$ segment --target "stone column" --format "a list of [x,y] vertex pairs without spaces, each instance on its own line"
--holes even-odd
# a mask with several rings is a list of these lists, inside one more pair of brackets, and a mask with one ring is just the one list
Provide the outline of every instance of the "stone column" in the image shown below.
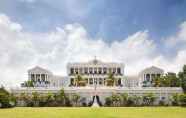
[[46,73],[45,77],[46,75],[45,81],[48,81],[48,75]]
[[34,79],[36,83],[37,81],[36,74],[32,74],[34,75]]
[[40,74],[40,78],[39,76],[40,80],[40,82],[42,78],[41,77],[41,72]]
[[44,80],[46,83],[46,73],[44,76]]

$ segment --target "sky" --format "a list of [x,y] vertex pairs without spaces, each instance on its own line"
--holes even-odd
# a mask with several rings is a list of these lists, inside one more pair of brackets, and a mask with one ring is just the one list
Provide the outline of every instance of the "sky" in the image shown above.
[[165,72],[179,72],[184,64],[186,64],[186,0],[104,0],[23,0],[0,0],[0,73],[1,77],[0,85],[9,86],[17,86],[23,81],[27,80],[27,70],[37,65],[50,70],[55,74],[66,76],[66,64],[69,62],[82,62],[90,60],[97,56],[98,59],[108,62],[121,62],[125,64],[125,75],[137,75],[142,69],[153,65],[161,68],[165,70]]

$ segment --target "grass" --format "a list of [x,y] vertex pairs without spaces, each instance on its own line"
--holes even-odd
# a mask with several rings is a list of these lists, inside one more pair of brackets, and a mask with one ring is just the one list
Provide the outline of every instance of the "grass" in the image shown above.
[[186,118],[186,108],[176,107],[134,107],[116,108],[112,107],[108,108],[70,108],[54,107],[48,108],[50,107],[46,107],[40,108],[42,107],[37,108],[21,107],[16,107],[18,108],[4,109],[0,109],[0,118]]

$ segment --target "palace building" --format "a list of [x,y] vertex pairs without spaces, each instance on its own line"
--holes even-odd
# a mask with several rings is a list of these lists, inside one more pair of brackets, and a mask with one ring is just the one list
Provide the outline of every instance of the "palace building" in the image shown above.
[[124,65],[121,63],[104,63],[96,59],[86,63],[69,63],[67,66],[68,74],[70,81],[70,86],[76,86],[75,83],[75,79],[77,75],[81,75],[83,79],[84,77],[86,81],[85,86],[106,86],[106,79],[108,76],[108,74],[113,74],[114,78],[117,80],[115,84],[114,82],[114,86],[118,86],[122,85],[122,79],[124,76]]
[[99,100],[103,103],[105,102],[105,98],[113,94],[114,93],[118,94],[123,93],[127,93],[130,95],[137,95],[141,96],[147,93],[154,93],[158,97],[157,102],[163,99],[168,101],[171,95],[175,93],[182,93],[182,88],[178,87],[154,87],[152,82],[153,78],[162,76],[164,73],[163,69],[153,66],[147,68],[143,70],[136,76],[126,76],[124,72],[124,63],[115,63],[103,62],[99,60],[95,59],[90,61],[81,63],[67,63],[67,76],[56,76],[50,71],[41,67],[37,66],[33,68],[28,70],[28,80],[33,82],[34,87],[28,87],[23,83],[20,88],[15,88],[11,90],[13,94],[17,94],[26,93],[30,94],[34,92],[37,92],[41,94],[52,93],[56,93],[63,88],[66,94],[71,95],[75,93],[80,95],[83,98],[84,102],[89,103],[94,95],[99,96]]

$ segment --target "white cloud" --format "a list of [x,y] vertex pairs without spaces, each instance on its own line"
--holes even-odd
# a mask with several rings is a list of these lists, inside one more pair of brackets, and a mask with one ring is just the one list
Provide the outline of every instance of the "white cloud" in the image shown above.
[[[55,30],[51,32],[41,33],[35,33],[25,32],[21,25],[17,23],[12,22],[6,15],[0,15],[0,71],[1,79],[0,84],[3,84],[7,86],[12,86],[19,85],[21,81],[27,80],[27,69],[37,65],[47,68],[57,74],[62,75],[66,75],[66,65],[68,62],[81,61],[88,61],[96,56],[100,59],[104,61],[116,61],[123,62],[126,66],[126,74],[136,74],[142,69],[148,66],[155,65],[159,66],[168,71],[178,71],[185,62],[186,58],[186,48],[178,50],[176,58],[171,59],[164,56],[164,55],[157,51],[156,43],[150,39],[148,31],[140,31],[126,38],[121,41],[115,41],[110,44],[106,43],[101,39],[92,39],[87,33],[86,29],[79,24],[69,24],[62,28],[59,27]],[[184,29],[186,26],[183,26]]]
[[177,33],[176,31],[176,34],[167,38],[165,41],[165,42],[168,48],[169,47],[174,47],[178,45],[183,45],[183,43],[185,47],[186,41],[186,21],[181,24],[180,25],[178,31]]

